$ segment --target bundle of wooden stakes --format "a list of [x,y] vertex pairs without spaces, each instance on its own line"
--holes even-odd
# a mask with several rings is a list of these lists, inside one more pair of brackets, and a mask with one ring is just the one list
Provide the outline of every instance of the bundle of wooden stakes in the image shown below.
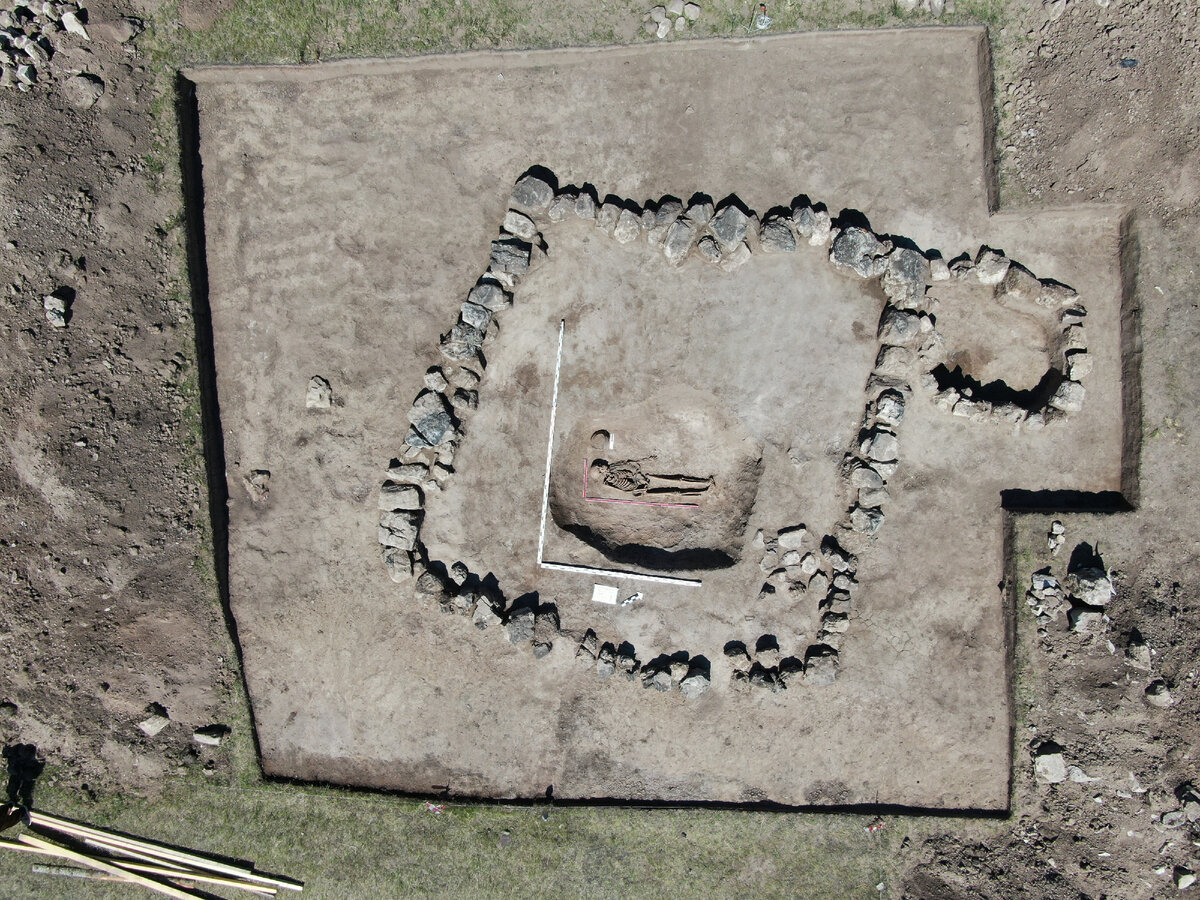
[[[46,855],[81,864],[95,871],[100,878],[140,885],[165,896],[180,898],[211,897],[198,891],[207,888],[231,888],[262,896],[274,896],[281,890],[301,892],[303,884],[294,880],[260,874],[251,865],[242,865],[76,823],[41,812],[29,811],[25,819],[34,830],[53,833],[53,839],[24,830],[16,840],[0,839],[0,846],[12,850]],[[83,874],[79,869],[68,871],[60,867],[34,867],[52,874]]]

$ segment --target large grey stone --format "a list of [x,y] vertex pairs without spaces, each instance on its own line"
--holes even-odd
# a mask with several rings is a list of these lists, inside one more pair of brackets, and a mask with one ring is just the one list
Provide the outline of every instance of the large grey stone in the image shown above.
[[554,188],[548,183],[535,175],[526,175],[515,184],[510,200],[510,206],[523,212],[532,213],[538,213],[547,209],[554,198]]
[[1082,410],[1086,391],[1081,384],[1071,381],[1064,381],[1056,390],[1049,400],[1049,406],[1067,413],[1075,413]]
[[443,336],[441,343],[441,351],[449,359],[462,361],[475,359],[485,336],[483,332],[463,322],[458,322],[447,335]]
[[878,335],[882,343],[889,345],[911,345],[919,341],[921,337],[921,317],[915,313],[889,306],[885,310],[881,318],[878,330]]
[[1106,572],[1099,568],[1090,567],[1076,571],[1068,577],[1067,586],[1071,596],[1080,602],[1095,607],[1102,607],[1114,599],[1116,593],[1111,580]]
[[705,693],[708,689],[710,685],[710,678],[705,674],[701,672],[694,672],[689,674],[680,682],[679,687],[680,691],[685,698],[690,699],[696,699]]
[[514,275],[522,275],[529,271],[531,252],[531,244],[517,238],[503,238],[492,241],[490,258],[493,269]]
[[836,267],[851,270],[865,279],[881,274],[887,264],[885,260],[877,259],[884,250],[884,246],[871,232],[859,227],[851,226],[842,230],[833,242],[830,254],[830,259]]
[[792,252],[796,250],[797,245],[795,236],[790,225],[786,221],[775,219],[763,224],[760,236],[760,243],[764,252]]
[[412,511],[392,511],[381,513],[379,530],[378,535],[380,544],[400,550],[409,551],[413,550],[419,535],[420,514]]
[[511,306],[511,297],[497,283],[484,281],[474,286],[468,294],[467,301],[492,312],[497,312]]
[[676,221],[670,226],[664,246],[664,253],[668,261],[673,265],[680,265],[686,258],[695,240],[696,232],[695,226],[688,221],[680,219]]
[[535,613],[532,608],[524,607],[517,610],[512,611],[505,625],[508,636],[509,642],[514,644],[532,641],[534,636],[535,620]]
[[626,209],[622,209],[614,226],[613,235],[619,244],[627,244],[637,239],[641,232],[641,224],[640,217]]
[[408,510],[419,510],[422,506],[422,499],[420,490],[413,485],[388,482],[381,487],[378,500],[379,509],[383,511]]
[[526,241],[530,241],[537,235],[538,231],[536,224],[527,216],[515,210],[508,210],[505,216],[502,228],[509,233]]
[[747,233],[749,221],[746,215],[738,207],[731,205],[725,207],[716,213],[709,226],[712,233],[725,251],[733,248],[744,240]]

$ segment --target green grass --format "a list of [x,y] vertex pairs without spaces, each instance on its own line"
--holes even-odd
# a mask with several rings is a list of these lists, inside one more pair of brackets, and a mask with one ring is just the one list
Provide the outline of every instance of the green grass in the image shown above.
[[[207,852],[252,859],[260,869],[305,880],[305,898],[466,897],[705,897],[878,898],[877,883],[892,884],[899,845],[911,833],[902,820],[890,820],[882,830],[868,834],[864,817],[693,810],[638,811],[594,808],[450,806],[440,815],[409,799],[285,785],[234,787],[203,782],[191,775],[151,802],[112,795],[92,802],[60,788],[43,788],[35,796],[41,809]],[[34,898],[65,896],[63,879],[29,874],[32,857],[11,855],[0,858],[0,895]],[[128,888],[70,881],[70,895],[82,898],[131,897]]]

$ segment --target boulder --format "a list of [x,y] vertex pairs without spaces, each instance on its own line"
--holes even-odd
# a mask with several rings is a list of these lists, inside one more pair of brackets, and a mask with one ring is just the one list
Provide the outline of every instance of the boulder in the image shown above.
[[896,435],[886,431],[872,430],[868,437],[864,440],[860,448],[864,456],[873,461],[884,462],[897,460],[899,456],[899,444]]
[[728,272],[735,270],[748,261],[751,257],[751,252],[748,245],[744,242],[741,242],[732,249],[723,253],[719,265],[722,270]]
[[1070,595],[1075,599],[1084,604],[1096,607],[1102,607],[1114,599],[1116,593],[1110,578],[1106,572],[1099,568],[1090,567],[1075,571],[1068,576],[1067,585]]
[[875,401],[874,414],[877,422],[894,427],[898,426],[903,419],[905,411],[905,400],[903,394],[895,390],[884,390]]
[[612,675],[616,671],[615,658],[615,649],[611,643],[605,643],[597,655],[596,664],[597,675],[601,678],[606,678]]
[[999,286],[998,295],[1016,301],[1022,301],[1035,302],[1041,294],[1041,285],[1037,278],[1027,269],[1018,264],[1011,262]]
[[710,235],[704,235],[697,244],[696,248],[699,255],[708,262],[715,263],[720,262],[722,256],[720,247],[714,237]]
[[660,692],[667,692],[671,690],[673,685],[670,669],[659,669],[657,670],[648,670],[643,672],[643,687],[647,689],[653,689]]
[[737,206],[729,205],[718,211],[709,226],[712,233],[723,250],[728,250],[743,242],[746,236],[749,222],[748,217]]
[[577,194],[570,192],[558,193],[549,206],[547,214],[551,222],[557,223],[563,221],[574,211],[578,198]]
[[1082,410],[1086,392],[1083,386],[1077,382],[1071,381],[1064,381],[1056,390],[1048,401],[1049,406],[1067,413],[1076,413]]
[[809,244],[813,246],[822,246],[829,242],[832,234],[832,226],[830,214],[825,210],[815,210],[813,216],[813,228],[812,233],[809,237]]
[[418,510],[422,507],[422,498],[420,490],[411,484],[404,484],[394,483],[389,481],[381,486],[378,501],[378,506],[381,511],[405,510],[409,511]]
[[1034,755],[1034,768],[1036,777],[1043,783],[1050,784],[1056,784],[1064,781],[1068,778],[1067,766],[1062,752],[1062,748],[1052,742],[1045,742],[1038,747]]
[[883,274],[881,282],[884,293],[900,305],[910,305],[918,303],[923,299],[926,285],[930,279],[930,264],[923,254],[910,248],[897,248],[887,257],[887,267]]
[[673,265],[678,266],[685,260],[695,241],[696,229],[694,225],[684,220],[677,220],[669,228],[664,245],[664,253],[668,261]]
[[105,94],[105,82],[98,77],[90,74],[79,74],[71,77],[62,82],[60,90],[64,98],[69,105],[78,110],[88,110]]
[[796,250],[797,244],[794,232],[786,221],[779,219],[773,219],[763,224],[760,235],[760,243],[764,252],[792,252]]
[[778,531],[778,547],[783,550],[797,550],[801,548],[807,532],[805,526],[801,524],[782,528]]
[[579,194],[576,199],[574,209],[576,216],[581,219],[588,220],[594,220],[596,216],[596,202],[593,196],[589,193],[585,191]]
[[517,238],[501,238],[491,242],[490,264],[492,269],[513,275],[523,275],[529,271],[532,248],[530,244]]
[[1003,254],[985,247],[981,247],[975,260],[974,267],[975,278],[982,285],[1000,285],[1004,280],[1010,267],[1010,262]]
[[585,634],[578,647],[576,653],[576,658],[581,659],[589,663],[597,658],[599,651],[599,647],[598,636],[594,630],[588,629]]
[[641,232],[641,222],[639,217],[627,209],[622,209],[618,217],[613,230],[613,236],[620,244],[627,244],[637,239]]
[[705,673],[698,671],[694,671],[689,674],[680,682],[679,687],[681,693],[687,700],[696,699],[705,693],[708,689],[710,685],[710,677]]
[[888,306],[882,315],[878,329],[878,336],[885,345],[911,345],[919,341],[921,337],[921,317],[915,313]]
[[512,210],[508,210],[503,221],[503,229],[508,233],[530,242],[538,233],[538,229],[532,219],[522,213]]
[[467,298],[469,302],[492,312],[500,311],[510,306],[512,302],[511,297],[498,284],[488,281],[482,281],[471,289]]
[[830,260],[838,269],[849,269],[865,279],[882,274],[888,263],[877,258],[884,252],[884,246],[870,231],[854,226],[850,226],[841,231],[833,242],[830,254]]
[[380,514],[379,543],[385,546],[407,551],[413,550],[418,537],[421,517],[418,512],[410,511],[385,511]]
[[1073,604],[1068,613],[1068,620],[1071,631],[1078,633],[1089,634],[1099,633],[1104,631],[1107,618],[1102,607],[1094,607],[1081,604]]
[[519,211],[536,214],[547,210],[555,195],[554,188],[546,181],[534,175],[526,175],[518,180],[514,186],[509,205]]
[[882,510],[875,508],[867,508],[857,505],[850,512],[849,520],[851,527],[855,532],[866,535],[874,535],[883,524],[884,516]]
[[472,617],[472,622],[477,629],[484,630],[490,627],[500,624],[501,618],[490,601],[486,597],[480,599],[476,605]]
[[838,657],[837,652],[827,648],[815,651],[811,648],[806,654],[803,681],[806,685],[817,686],[826,686],[832,684],[836,681],[838,670]]
[[492,313],[484,307],[466,300],[460,307],[460,321],[485,334],[492,320]]
[[509,642],[513,644],[530,642],[534,639],[535,617],[535,610],[529,607],[523,607],[511,611],[505,625]]

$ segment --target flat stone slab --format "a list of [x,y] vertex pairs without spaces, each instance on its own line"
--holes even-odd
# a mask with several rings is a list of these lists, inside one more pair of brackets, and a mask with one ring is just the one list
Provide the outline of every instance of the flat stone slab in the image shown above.
[[[979,29],[922,29],[903,32],[816,34],[628,48],[488,54],[305,66],[190,70],[199,109],[211,312],[229,490],[230,588],[265,771],[274,775],[457,796],[590,798],[814,804],[888,803],[931,809],[1006,809],[1012,740],[1003,491],[1044,503],[1066,495],[1133,490],[1124,432],[1137,400],[1124,380],[1132,328],[1122,321],[1124,217],[1109,207],[992,216],[986,35]],[[515,179],[533,164],[625,199],[735,195],[760,215],[801,195],[867,216],[876,232],[904,236],[949,258],[986,244],[1081,293],[1093,366],[1082,410],[1043,432],[951,415],[918,387],[908,403],[886,522],[858,561],[858,589],[835,683],[778,691],[733,689],[723,644],[774,634],[785,657],[814,640],[818,609],[756,600],[764,576],[754,535],[803,522],[816,542],[846,513],[838,464],[859,429],[884,298],[875,286],[831,267],[826,246],[760,255],[728,274],[693,258],[675,269],[643,238],[625,245],[574,219],[547,231],[548,259],[522,282],[485,350],[489,361],[444,489],[428,496],[420,533],[431,557],[494,576],[507,596],[555,602],[563,631],[546,657],[415,596],[413,581],[393,583],[379,558],[379,487],[409,428],[408,411],[460,307],[488,260]],[[537,564],[559,323],[565,322],[556,440],[590,415],[678,388],[703,394],[763,446],[762,473],[740,560],[728,567],[670,572],[702,585],[620,580],[621,594],[643,593],[629,606],[592,603],[594,577]],[[939,330],[983,381],[1011,372],[1018,383],[1038,367],[1037,329],[995,311],[990,293],[932,287]],[[574,650],[586,629],[634,644],[642,661],[683,649],[710,659],[712,686],[690,699],[581,667]],[[548,520],[543,558],[597,569],[614,566],[601,550]],[[329,382],[329,406],[305,406],[312,377]]]

